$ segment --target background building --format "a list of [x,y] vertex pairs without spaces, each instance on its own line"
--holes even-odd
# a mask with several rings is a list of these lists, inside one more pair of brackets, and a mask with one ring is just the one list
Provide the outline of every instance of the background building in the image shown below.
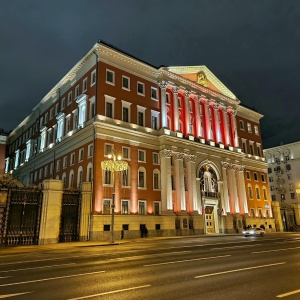
[[276,230],[270,205],[266,169],[267,165],[263,156],[259,121],[262,115],[241,105],[236,96],[205,66],[155,67],[137,59],[103,42],[99,42],[65,75],[33,109],[31,114],[8,136],[8,153],[5,172],[26,184],[42,185],[47,179],[62,180],[64,187],[72,189],[81,188],[83,182],[91,182],[92,189],[90,202],[91,212],[88,223],[88,236],[93,239],[103,239],[109,230],[113,187],[111,172],[102,170],[100,165],[113,152],[122,155],[124,161],[128,162],[129,169],[116,174],[115,195],[116,231],[126,230],[126,237],[139,237],[141,229],[147,226],[150,235],[172,235],[229,232],[237,232],[248,225],[257,226],[263,225],[269,230]]
[[284,230],[289,231],[300,230],[299,225],[300,225],[297,214],[299,204],[300,188],[300,142],[297,142],[267,149],[264,152],[268,165],[268,178],[272,202],[277,202],[280,207],[282,226]]
[[0,129],[0,174],[4,174],[5,167],[6,149],[6,144],[8,132],[6,132],[2,129]]

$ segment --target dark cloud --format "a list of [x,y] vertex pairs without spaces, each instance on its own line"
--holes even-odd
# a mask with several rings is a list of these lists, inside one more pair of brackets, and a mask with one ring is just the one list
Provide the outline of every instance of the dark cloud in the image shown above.
[[262,134],[265,148],[277,145],[281,142],[292,142],[300,139],[297,108],[300,89],[299,59],[300,45],[300,5],[299,1],[263,0],[242,1],[238,0],[129,0],[125,1],[113,0],[107,1],[87,0],[83,1],[73,0],[32,1],[28,0],[5,1],[1,2],[0,19],[0,89],[0,127],[9,130],[18,125],[41,99],[88,50],[94,45],[99,38],[153,65],[205,65],[246,105],[254,108],[264,115],[262,122]]

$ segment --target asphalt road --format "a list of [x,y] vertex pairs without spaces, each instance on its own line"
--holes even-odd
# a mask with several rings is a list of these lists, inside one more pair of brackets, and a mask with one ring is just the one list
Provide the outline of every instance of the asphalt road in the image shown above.
[[160,299],[206,299],[210,300],[231,299],[284,299],[289,300],[300,299],[300,234],[274,234],[263,237],[223,236],[207,236],[169,239],[143,239],[131,241],[125,241],[121,244],[113,245],[103,245],[96,243],[78,243],[46,247],[35,246],[24,248],[0,249],[0,300],[9,298],[16,299],[114,299],[127,300],[140,299],[146,300]]

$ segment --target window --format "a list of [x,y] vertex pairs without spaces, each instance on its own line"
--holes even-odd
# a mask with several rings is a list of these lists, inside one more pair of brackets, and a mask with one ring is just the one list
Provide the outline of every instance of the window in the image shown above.
[[87,167],[87,182],[92,182],[93,175],[92,170],[93,170],[92,167],[92,163],[89,163]]
[[263,194],[264,200],[267,200],[267,192],[265,187],[263,187]]
[[122,209],[121,213],[124,214],[129,214],[129,200],[121,200]]
[[271,195],[271,197],[272,201],[276,201],[276,195]]
[[258,128],[258,126],[254,125],[254,131],[255,135],[259,135]]
[[71,153],[70,165],[73,165],[75,162],[75,153],[73,153],[75,152]]
[[254,173],[254,180],[257,181],[258,181],[258,177],[257,173],[254,172],[253,175]]
[[265,175],[263,174],[261,174],[261,181],[264,182],[265,182]]
[[273,180],[274,182],[273,177],[269,177],[269,182],[273,182]]
[[256,209],[252,208],[250,210],[250,215],[251,217],[255,217],[255,210]]
[[159,154],[157,153],[153,153],[153,164],[159,164]]
[[268,170],[268,174],[272,173],[272,168],[269,167]]
[[104,149],[104,155],[107,156],[111,154],[112,154],[113,150],[113,145],[111,144],[105,144]]
[[114,102],[116,98],[114,97],[108,96],[110,95],[105,95],[105,116],[110,118],[114,118]]
[[56,103],[55,108],[55,115],[57,115],[59,111],[59,103]]
[[63,159],[63,168],[66,168],[67,166],[67,157],[66,155]]
[[141,162],[146,162],[146,151],[144,150],[138,150],[138,161]]
[[144,126],[144,113],[142,112],[138,112],[138,125],[140,126]]
[[126,90],[130,90],[130,78],[126,76],[122,76],[122,88]]
[[79,152],[79,156],[78,161],[80,161],[78,162],[83,161],[84,155],[84,149],[80,149]]
[[45,166],[44,173],[44,177],[47,177],[48,175],[48,166],[49,165]]
[[146,214],[146,201],[139,200],[138,203],[139,210],[139,214]]
[[246,171],[246,176],[247,180],[250,180],[251,179],[250,172],[251,171]]
[[39,179],[42,179],[43,169],[42,167],[39,171]]
[[50,120],[53,119],[53,108],[51,108],[50,111],[50,117],[49,118]]
[[286,169],[287,173],[289,171],[291,171],[291,165],[290,164],[286,164]]
[[280,196],[282,203],[285,199],[285,194],[281,194]]
[[[154,215],[160,215],[160,202],[156,201],[155,200],[153,204],[154,206]],[[155,224],[158,225],[160,224]]]
[[80,93],[79,92],[79,86],[78,84],[75,88],[75,98],[78,97]]
[[82,88],[82,93],[86,92],[87,90],[87,79],[86,77],[83,81]]
[[253,155],[254,155],[254,148],[253,143],[250,143],[250,154]]
[[[46,125],[48,121],[48,112],[46,112],[44,116],[44,124]],[[31,136],[31,132],[29,135]]]
[[294,191],[295,190],[294,185],[295,184],[291,183],[289,185],[289,191]]
[[82,173],[82,168],[81,165],[78,169],[78,171],[77,175],[78,173],[77,178],[77,187],[80,187],[82,183],[82,177],[83,171]]
[[260,208],[258,208],[258,217],[261,218],[263,217],[262,213],[262,209]]
[[154,100],[158,100],[158,92],[157,88],[151,87],[151,99]]
[[273,191],[274,191],[274,186],[270,186],[270,190]]
[[72,169],[69,174],[69,187],[73,187],[74,185],[74,172]]
[[249,133],[253,132],[252,131],[252,127],[250,123],[247,123],[247,128]]
[[72,116],[69,115],[67,116],[66,116],[65,131],[66,136],[70,131],[71,127],[70,129],[70,117]]
[[243,130],[244,130],[244,121],[242,120],[240,120],[240,129]]
[[250,186],[248,186],[248,195],[250,199],[253,199],[252,187]]
[[151,110],[151,128],[155,130],[158,130],[159,128],[159,112],[157,111]]
[[93,155],[93,144],[89,144],[91,145],[88,145],[88,157],[92,157]]
[[63,97],[61,101],[61,109],[62,111],[65,107],[65,97]]
[[90,102],[89,107],[90,105],[89,110],[90,108],[89,112],[90,116],[89,115],[90,119],[94,117],[96,113],[95,98],[94,96],[90,98],[89,101]]
[[124,171],[121,172],[121,175],[122,187],[130,187],[130,169],[128,166],[128,169]]
[[108,70],[106,70],[106,83],[114,85],[115,84],[114,79],[115,81],[115,75],[114,71]]
[[247,153],[247,148],[246,141],[243,140],[242,143],[242,149],[244,153]]
[[169,104],[170,104],[170,94],[168,93],[166,93],[166,103]]
[[54,164],[52,162],[50,165],[50,174],[53,174]]
[[256,199],[259,200],[260,200],[260,192],[258,187],[255,188],[256,194]]
[[287,174],[288,180],[292,180],[292,174],[288,174],[288,176]]
[[140,167],[138,171],[138,187],[141,188],[146,188],[146,172],[144,168]]
[[126,122],[130,122],[130,109],[131,103],[123,100],[121,100],[122,104],[122,121]]
[[96,70],[94,70],[91,74],[91,86],[93,86],[96,82]]
[[103,202],[103,214],[109,214],[112,212],[110,211],[111,205],[111,200],[109,199],[104,199]]
[[72,92],[71,90],[68,94],[67,106],[68,105],[70,105],[72,101]]
[[144,83],[138,82],[137,83],[137,92],[139,95],[143,95],[144,97]]
[[104,184],[109,185],[111,185],[112,184],[111,179],[112,179],[111,176],[111,171],[107,170],[104,170]]
[[126,159],[130,159],[130,148],[128,147],[122,147],[122,158],[128,160]]
[[57,160],[56,165],[56,171],[60,171],[60,160]]
[[262,156],[261,153],[261,148],[260,144],[257,144],[257,154],[260,158]]
[[291,199],[296,199],[295,193],[291,193]]
[[153,172],[153,189],[155,190],[159,190],[160,188],[160,174],[159,170],[155,169]]
[[270,216],[269,210],[267,209],[266,208],[265,214],[266,218],[269,218]]
[[62,177],[63,185],[64,189],[66,186],[66,173],[63,173]]

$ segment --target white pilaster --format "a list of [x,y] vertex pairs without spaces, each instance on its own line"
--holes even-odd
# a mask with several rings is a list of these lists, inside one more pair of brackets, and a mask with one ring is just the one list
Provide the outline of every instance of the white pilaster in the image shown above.
[[162,128],[166,128],[168,127],[167,122],[167,116],[166,99],[166,91],[167,83],[164,81],[161,82],[157,84],[160,86],[161,90],[161,109],[162,127]]
[[174,132],[179,131],[179,121],[178,104],[178,92],[179,88],[176,86],[175,85],[172,89],[173,95],[173,100],[174,116],[174,121],[173,119],[174,125]]
[[237,176],[238,176],[239,196],[240,200],[240,207],[242,211],[243,209],[244,214],[248,214],[248,205],[247,201],[245,184],[244,177],[244,166],[240,166],[239,170],[236,172],[238,172]]
[[224,199],[225,211],[226,213],[230,213],[230,209],[229,196],[228,191],[229,193],[228,184],[228,178],[227,173],[228,165],[230,165],[226,162],[221,162],[222,164],[222,168],[223,186],[223,195]]
[[195,111],[196,120],[195,118],[196,124],[196,134],[195,132],[196,137],[201,137],[203,136],[201,122],[201,112],[199,100],[198,96],[196,94],[195,98],[195,102],[196,112]]
[[190,213],[194,213],[198,211],[197,202],[196,181],[196,173],[195,166],[196,156],[194,155],[186,155],[187,175],[188,196],[188,212]]
[[186,89],[185,94],[185,119],[187,131],[187,134],[191,134],[191,126],[190,109],[190,102],[189,104],[190,96],[190,91],[187,91]]
[[183,165],[184,153],[177,153],[173,156],[175,157],[175,162],[174,160],[175,166],[175,177],[176,197],[176,207],[179,207],[181,212],[186,210],[185,187],[184,184],[184,169]]

